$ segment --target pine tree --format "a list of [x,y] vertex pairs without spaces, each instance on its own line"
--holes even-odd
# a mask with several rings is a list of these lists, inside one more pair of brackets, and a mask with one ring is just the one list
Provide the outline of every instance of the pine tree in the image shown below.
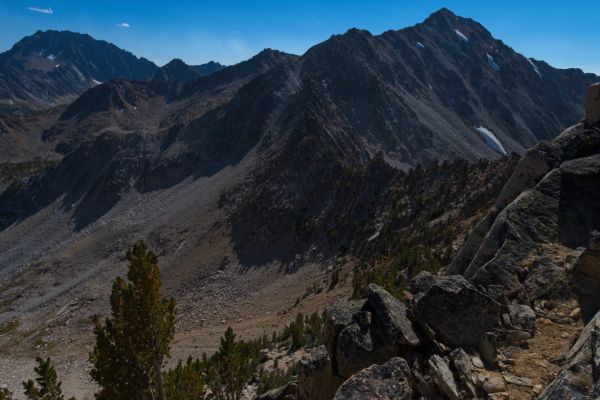
[[235,340],[236,336],[233,331],[229,326],[224,335],[220,341],[220,348],[213,358],[211,358],[212,364],[208,370],[208,374],[211,392],[216,399],[221,400],[240,400],[243,389],[252,374],[251,368],[248,359],[242,356],[239,345]]
[[165,399],[161,371],[163,360],[168,357],[175,326],[175,300],[162,297],[160,276],[156,257],[143,242],[138,242],[127,251],[128,271],[127,276],[129,283],[119,277],[113,284],[110,301],[111,317],[105,319],[104,324],[99,317],[94,317],[96,341],[90,360],[93,366],[91,375],[101,388],[100,392],[95,395],[98,400],[136,400]]
[[193,360],[190,356],[185,364],[180,361],[175,368],[168,371],[165,375],[165,390],[166,398],[170,400],[198,400],[203,399],[205,395],[204,374],[204,367],[200,360]]
[[290,326],[290,331],[292,339],[292,350],[296,350],[301,348],[306,344],[305,335],[304,317],[302,313],[298,313],[295,321]]
[[[50,358],[44,359],[37,357],[36,359],[37,365],[34,369],[37,376],[35,382],[31,379],[22,383],[24,388],[24,393],[28,400],[64,400],[64,396],[61,389],[61,383],[58,379],[57,374],[51,362]],[[2,395],[0,395],[0,399],[2,399]]]

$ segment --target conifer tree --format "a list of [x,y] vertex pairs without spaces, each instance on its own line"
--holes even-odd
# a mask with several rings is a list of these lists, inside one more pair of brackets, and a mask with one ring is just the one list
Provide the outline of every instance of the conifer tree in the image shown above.
[[292,350],[296,350],[302,347],[306,344],[305,338],[305,334],[304,317],[302,313],[296,315],[296,320],[290,326],[291,335],[292,339]]
[[31,379],[22,383],[24,388],[24,393],[28,400],[64,400],[64,396],[61,389],[61,383],[58,379],[57,374],[51,362],[50,358],[45,359],[45,360],[40,357],[36,357],[37,367],[33,367],[37,376],[34,383]]
[[204,364],[199,360],[193,360],[190,356],[185,364],[180,361],[177,366],[164,374],[165,386],[165,392],[167,400],[197,400],[204,399],[205,394],[204,375]]
[[224,335],[220,340],[220,348],[213,358],[211,359],[212,363],[208,370],[208,377],[212,395],[219,400],[238,400],[241,398],[242,390],[252,374],[251,368],[248,359],[242,356],[238,342],[235,341],[236,336],[233,331],[229,326]]
[[143,242],[137,242],[127,251],[128,270],[127,274],[128,282],[119,277],[113,284],[110,301],[111,315],[103,321],[98,317],[94,317],[96,341],[90,360],[93,366],[91,376],[99,384],[101,391],[95,395],[98,400],[165,400],[161,371],[163,360],[168,357],[175,326],[175,300],[162,297],[160,276],[156,257]]

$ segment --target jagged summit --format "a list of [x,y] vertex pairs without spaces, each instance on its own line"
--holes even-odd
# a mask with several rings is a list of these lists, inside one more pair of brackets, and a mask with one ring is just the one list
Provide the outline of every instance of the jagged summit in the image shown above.
[[154,74],[152,80],[155,81],[165,81],[182,82],[191,81],[199,77],[200,75],[194,68],[188,65],[180,59],[173,59],[158,70]]
[[206,76],[219,71],[226,67],[226,66],[217,62],[213,61],[210,61],[204,64],[191,66],[193,67],[192,68],[202,76]]
[[89,35],[65,31],[39,31],[21,40],[5,53],[0,54],[0,111],[6,111],[46,109],[71,102],[86,90],[114,77],[123,77],[131,79],[142,80],[152,75],[157,68],[153,63],[143,58],[139,58],[105,41],[97,40]]

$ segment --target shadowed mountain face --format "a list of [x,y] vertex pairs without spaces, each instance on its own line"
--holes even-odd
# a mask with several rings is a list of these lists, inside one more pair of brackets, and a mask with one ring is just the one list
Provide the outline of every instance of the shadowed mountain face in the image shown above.
[[137,58],[132,54],[104,41],[97,40],[88,35],[64,31],[38,31],[33,35],[25,38],[17,43],[7,52],[0,54],[0,111],[22,111],[48,108],[70,102],[86,90],[112,78],[121,77],[140,80],[151,76],[157,68],[153,63],[143,58]]
[[403,169],[440,160],[495,158],[513,152],[521,153],[542,139],[549,139],[582,117],[585,89],[598,77],[578,70],[559,70],[516,53],[473,20],[462,18],[444,9],[413,27],[376,36],[355,28],[315,46],[299,57],[267,49],[249,60],[205,76],[178,59],[157,70],[150,80],[114,79],[90,89],[66,108],[56,123],[44,131],[41,139],[62,156],[64,161],[46,173],[9,188],[0,199],[0,228],[5,228],[40,211],[59,198],[68,199],[61,210],[71,213],[78,230],[105,214],[127,193],[145,193],[169,188],[189,178],[206,177],[246,160],[252,174],[244,186],[232,188],[223,203],[234,217],[233,232],[239,253],[255,244],[254,252],[268,251],[276,241],[288,256],[296,250],[300,239],[297,232],[284,241],[283,224],[271,223],[274,209],[283,216],[304,215],[318,216],[332,209],[327,192],[333,178],[349,168],[365,168],[379,153],[386,164]]

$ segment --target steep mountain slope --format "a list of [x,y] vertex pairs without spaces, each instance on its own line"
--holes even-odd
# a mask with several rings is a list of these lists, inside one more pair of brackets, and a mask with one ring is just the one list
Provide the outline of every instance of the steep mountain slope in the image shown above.
[[114,77],[123,77],[133,79],[143,79],[149,77],[157,68],[153,63],[143,58],[139,58],[109,43],[95,39],[88,35],[64,31],[39,31],[34,34],[21,40],[5,53],[0,54],[0,112],[10,112],[45,109],[70,102],[86,90]]
[[[412,277],[395,297],[375,283],[365,284],[359,300],[346,300],[330,305],[324,313],[323,346],[313,348],[301,361],[297,380],[261,396],[256,400],[339,400],[386,399],[409,400],[417,398],[464,400],[485,398],[522,400],[597,399],[600,395],[598,351],[600,347],[600,185],[600,83],[591,87],[585,121],[564,131],[556,140],[539,144],[519,160],[514,171],[499,193],[495,205],[472,233],[449,268],[438,275],[423,271],[413,277],[410,265],[402,264],[378,283],[386,284],[401,277]],[[409,196],[407,200],[418,203],[419,196]],[[416,253],[419,244],[409,249]],[[429,202],[435,212],[435,200]],[[418,180],[421,172],[410,180]]]

